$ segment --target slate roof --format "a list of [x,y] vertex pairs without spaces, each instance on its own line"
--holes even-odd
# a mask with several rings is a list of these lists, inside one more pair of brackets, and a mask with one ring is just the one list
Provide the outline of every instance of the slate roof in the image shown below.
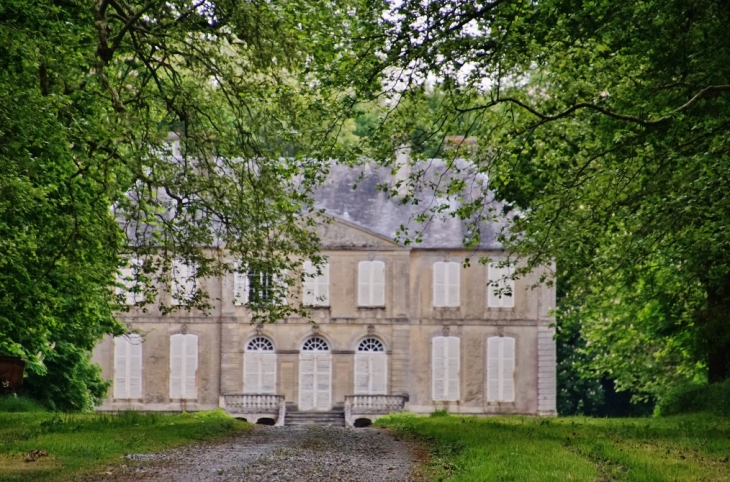
[[[463,248],[464,235],[468,234],[469,223],[446,213],[439,214],[427,224],[418,223],[414,218],[440,203],[434,200],[432,188],[426,188],[417,195],[419,205],[399,203],[400,197],[394,198],[376,188],[380,184],[394,185],[394,177],[390,169],[367,164],[363,166],[353,167],[335,164],[331,168],[327,180],[314,192],[315,208],[324,209],[325,213],[392,240],[396,239],[397,232],[402,224],[408,226],[411,236],[423,229],[423,238],[421,243],[410,245],[414,248],[435,249],[442,248],[455,249]],[[423,175],[426,184],[439,180],[443,189],[450,175],[464,177],[467,181],[466,200],[472,199],[486,189],[486,176],[477,173],[464,162],[460,164],[460,173],[447,172],[444,160],[428,160],[410,168]],[[480,249],[502,249],[496,236],[505,223],[505,219],[499,218],[480,224]],[[488,205],[498,213],[502,206],[487,193]],[[396,241],[402,244],[402,238]]]

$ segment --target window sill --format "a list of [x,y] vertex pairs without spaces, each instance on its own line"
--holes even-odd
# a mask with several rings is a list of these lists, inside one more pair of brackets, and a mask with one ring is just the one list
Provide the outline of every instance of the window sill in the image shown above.
[[445,312],[459,312],[461,307],[459,306],[435,306],[432,308],[436,311]]
[[358,306],[357,309],[360,310],[385,310],[385,306]]

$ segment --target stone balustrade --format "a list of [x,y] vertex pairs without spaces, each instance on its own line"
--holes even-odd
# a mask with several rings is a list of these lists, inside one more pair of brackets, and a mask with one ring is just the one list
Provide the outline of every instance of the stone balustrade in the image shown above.
[[244,418],[254,423],[263,418],[273,418],[277,425],[283,425],[286,412],[285,398],[283,395],[265,394],[228,394],[226,395],[221,395],[219,403],[220,407],[234,417]]
[[399,412],[404,410],[408,397],[404,395],[349,395],[345,397],[345,415],[346,421],[349,426],[353,426],[358,418],[368,419],[370,422],[381,416],[394,412]]

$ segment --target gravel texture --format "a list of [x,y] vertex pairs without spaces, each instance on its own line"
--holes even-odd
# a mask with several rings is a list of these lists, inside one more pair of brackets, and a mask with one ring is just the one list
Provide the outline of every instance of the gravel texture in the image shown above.
[[125,465],[113,469],[98,481],[178,481],[182,482],[215,481],[265,481],[269,482],[304,481],[358,482],[413,481],[420,479],[415,474],[415,447],[408,442],[393,436],[383,430],[374,428],[358,429],[306,425],[293,427],[272,427],[256,426],[249,432],[220,442],[193,445],[156,454],[129,454]]

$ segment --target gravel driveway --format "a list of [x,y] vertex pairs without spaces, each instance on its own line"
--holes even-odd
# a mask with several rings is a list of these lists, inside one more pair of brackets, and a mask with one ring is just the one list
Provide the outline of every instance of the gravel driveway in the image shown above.
[[193,445],[157,454],[129,455],[125,466],[115,469],[113,475],[100,479],[106,481],[177,481],[184,482],[213,481],[265,481],[269,482],[298,481],[369,482],[418,480],[414,473],[414,448],[410,443],[392,436],[384,430],[374,428],[352,429],[308,425],[291,427],[272,427],[256,426],[250,431],[222,442]]

